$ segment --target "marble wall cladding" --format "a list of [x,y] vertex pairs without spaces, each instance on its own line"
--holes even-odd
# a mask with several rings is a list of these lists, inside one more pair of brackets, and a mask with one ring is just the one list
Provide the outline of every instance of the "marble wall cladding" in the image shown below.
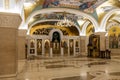
[[9,13],[4,13],[0,12],[0,27],[7,27],[12,28],[10,27],[14,28],[18,28],[20,24],[22,19],[21,18],[19,14]]
[[16,74],[17,66],[17,39],[16,41],[17,37],[17,29],[11,28],[6,28],[0,27],[0,76],[5,75],[10,75],[8,74],[12,75],[10,74]]
[[86,37],[85,36],[81,36],[80,43],[80,49],[81,53],[86,53],[86,48],[87,50],[86,46],[87,48],[86,43]]
[[106,45],[105,40],[105,36],[100,36],[100,50],[106,50]]
[[17,62],[18,64],[17,60],[18,58],[17,55],[18,57],[17,51],[18,50],[17,46],[18,48],[17,44],[18,38],[17,40],[18,36],[18,27],[19,27],[22,20],[19,14],[11,13],[6,13],[0,12],[0,77],[6,77],[15,76],[17,71],[17,64],[18,66]]
[[85,40],[81,40],[81,52],[85,52]]
[[26,37],[22,36],[18,36],[18,59],[20,60],[25,59],[26,53],[25,47],[26,41]]

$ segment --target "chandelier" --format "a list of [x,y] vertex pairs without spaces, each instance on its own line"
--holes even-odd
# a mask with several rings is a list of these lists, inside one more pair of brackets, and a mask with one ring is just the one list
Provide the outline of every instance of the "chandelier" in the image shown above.
[[56,26],[65,27],[70,27],[74,26],[74,21],[73,23],[70,19],[69,21],[64,15],[64,19],[59,21],[56,23],[55,24]]

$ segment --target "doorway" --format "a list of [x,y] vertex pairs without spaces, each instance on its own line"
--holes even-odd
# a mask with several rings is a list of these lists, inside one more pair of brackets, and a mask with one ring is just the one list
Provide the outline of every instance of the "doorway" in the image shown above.
[[55,31],[52,36],[52,40],[53,50],[53,56],[60,56],[61,50],[60,45],[60,41],[61,41],[59,32]]

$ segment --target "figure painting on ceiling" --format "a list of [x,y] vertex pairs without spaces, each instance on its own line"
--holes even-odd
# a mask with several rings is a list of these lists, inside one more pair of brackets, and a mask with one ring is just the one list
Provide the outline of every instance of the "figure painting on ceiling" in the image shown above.
[[97,1],[95,0],[93,1],[86,2],[82,4],[79,6],[80,10],[82,10],[86,12],[93,13],[94,12],[95,4]]
[[96,8],[97,7],[104,2],[108,0],[44,0],[42,7],[44,8],[53,7],[59,7],[57,6],[62,7],[66,7],[79,9],[84,11],[88,13],[93,13]]
[[57,6],[59,5],[59,0],[44,0],[43,4],[43,8],[48,8],[50,5]]

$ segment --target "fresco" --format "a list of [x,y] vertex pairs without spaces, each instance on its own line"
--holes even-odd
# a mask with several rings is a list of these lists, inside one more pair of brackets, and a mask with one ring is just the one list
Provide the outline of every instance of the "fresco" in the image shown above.
[[[32,33],[35,35],[49,35],[49,32],[54,28],[43,28],[41,29],[37,29]],[[65,30],[60,29],[63,33],[63,35],[69,35],[69,33]]]
[[79,18],[82,19],[86,18],[79,15],[78,17],[77,15],[65,12],[51,12],[53,13],[49,13],[39,14],[35,16],[34,17],[34,21],[28,24],[30,25],[36,21],[39,20],[53,19],[63,20],[64,18],[68,19],[68,20],[73,22],[77,24],[76,25],[80,26],[78,25],[76,20],[78,20]]
[[109,48],[115,49],[120,48],[120,27],[114,26],[116,27],[112,27],[109,31]]
[[81,10],[88,13],[93,13],[96,8],[97,7],[103,3],[104,2],[108,0],[44,0],[43,3],[42,8],[55,7],[61,7],[74,8]]
[[36,19],[43,19],[41,20],[46,19],[64,19],[65,16],[66,18],[66,19],[76,22],[76,21],[79,17],[82,18],[84,17],[80,16],[76,16],[75,14],[72,14],[64,12],[59,12],[55,13],[56,12],[52,13],[49,13],[39,14],[33,17]]
[[112,48],[120,48],[120,33],[119,36],[117,36],[114,34],[112,35],[110,35],[109,38],[109,47]]

